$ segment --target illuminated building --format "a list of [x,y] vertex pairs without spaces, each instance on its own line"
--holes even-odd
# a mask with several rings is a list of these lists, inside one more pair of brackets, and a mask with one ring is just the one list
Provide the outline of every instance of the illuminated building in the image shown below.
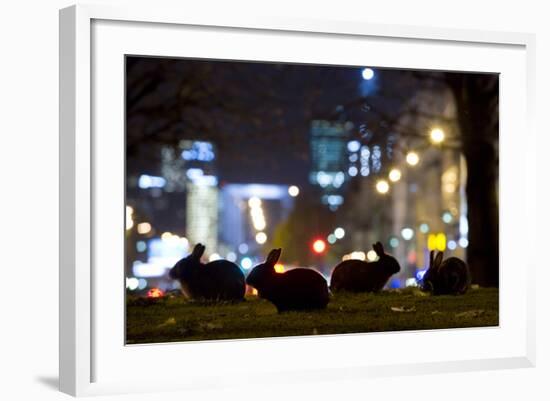
[[[288,193],[289,186],[270,184],[226,184],[221,189],[220,232],[220,239],[231,251],[252,254],[258,253],[264,240],[268,241],[272,237],[273,229],[289,215],[295,199]],[[255,213],[261,212],[261,220]],[[266,238],[260,234],[265,233]]]
[[347,147],[353,125],[351,122],[334,122],[323,120],[315,120],[311,121],[310,134],[311,167],[309,179],[311,183],[320,187],[323,192],[322,202],[327,204],[334,210],[343,203],[343,197],[337,193],[344,184],[346,180],[346,171],[348,171]]
[[207,250],[207,255],[217,251],[218,243],[218,195],[217,180],[215,176],[201,176],[188,182],[187,186],[186,205],[186,234],[191,244],[201,243],[205,245]]

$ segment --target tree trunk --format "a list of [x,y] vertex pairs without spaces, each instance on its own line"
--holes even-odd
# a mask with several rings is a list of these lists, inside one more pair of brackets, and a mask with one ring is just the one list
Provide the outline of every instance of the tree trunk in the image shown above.
[[449,74],[448,80],[455,96],[459,126],[462,137],[462,149],[466,160],[467,172],[466,194],[467,198],[469,231],[468,236],[467,260],[472,273],[472,282],[484,286],[499,287],[499,248],[498,173],[498,77],[494,75],[476,76],[465,74]]

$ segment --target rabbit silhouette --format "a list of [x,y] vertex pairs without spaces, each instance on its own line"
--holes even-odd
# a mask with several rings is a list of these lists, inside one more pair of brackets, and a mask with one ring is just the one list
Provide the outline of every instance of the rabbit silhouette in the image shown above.
[[466,293],[470,285],[471,278],[469,269],[467,264],[457,257],[453,257],[443,260],[443,252],[438,252],[434,259],[434,251],[430,251],[430,264],[428,269],[422,279],[422,289],[431,292],[435,295],[458,295]]
[[391,276],[400,271],[400,266],[397,260],[393,257],[385,253],[383,246],[380,242],[373,244],[373,248],[380,259],[374,262],[369,262],[358,260],[347,260],[340,263],[334,268],[331,277],[331,291],[370,292],[378,292],[383,288]]
[[218,260],[205,264],[201,263],[200,259],[206,249],[200,242],[194,248],[191,254],[177,262],[172,268],[169,273],[170,278],[180,281],[182,293],[189,299],[202,300],[219,300],[238,301],[243,300],[246,288],[244,275],[241,270],[236,264],[226,260]]
[[246,282],[257,290],[259,296],[273,303],[279,312],[322,309],[326,308],[329,300],[329,296],[327,283],[321,274],[312,269],[304,268],[296,268],[283,273],[276,273],[275,266],[281,254],[281,248],[271,250],[265,262],[256,266],[250,273],[247,278]]

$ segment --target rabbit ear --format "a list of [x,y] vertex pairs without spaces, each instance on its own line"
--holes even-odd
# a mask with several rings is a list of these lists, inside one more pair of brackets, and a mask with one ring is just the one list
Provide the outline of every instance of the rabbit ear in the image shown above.
[[429,268],[432,268],[434,265],[434,250],[432,250],[430,251],[429,262]]
[[196,244],[191,255],[194,259],[200,259],[202,256],[205,250],[205,246],[199,243],[197,244]]
[[277,249],[275,249],[271,250],[266,259],[266,262],[264,263],[271,265],[275,265],[279,259],[282,251],[281,247]]
[[373,248],[376,253],[379,257],[381,257],[385,254],[383,246],[381,242],[377,242],[371,246],[373,247]]
[[438,268],[441,264],[443,259],[443,252],[438,252],[436,258],[435,256],[434,266]]

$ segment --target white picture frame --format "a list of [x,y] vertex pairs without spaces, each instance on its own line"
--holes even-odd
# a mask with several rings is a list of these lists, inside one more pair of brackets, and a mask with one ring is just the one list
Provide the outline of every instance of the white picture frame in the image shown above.
[[[517,240],[510,226],[521,232],[535,232],[535,173],[533,146],[517,149],[511,131],[521,129],[523,141],[534,144],[536,138],[531,126],[534,107],[534,35],[520,33],[490,32],[406,26],[374,25],[366,22],[301,20],[252,15],[228,18],[147,7],[114,8],[106,6],[77,5],[61,10],[60,15],[60,390],[75,396],[100,394],[204,388],[235,385],[235,375],[247,372],[257,384],[268,383],[276,376],[278,382],[351,378],[535,366],[534,263],[529,252],[521,258],[511,246]],[[139,30],[149,29],[139,45],[146,54],[155,54],[155,42],[161,55],[171,55],[178,44],[163,39],[187,27],[208,35],[210,31],[232,38],[261,34],[263,42],[276,44],[293,35],[307,41],[353,41],[354,45],[362,40],[385,41],[385,46],[405,40],[407,48],[434,46],[445,55],[445,47],[453,47],[452,53],[479,51],[480,59],[469,56],[458,69],[450,57],[437,63],[443,69],[482,70],[483,53],[490,47],[503,58],[494,57],[492,63],[511,62],[491,70],[504,74],[506,84],[501,92],[501,200],[501,325],[497,328],[471,329],[361,335],[345,335],[253,340],[199,342],[192,344],[156,344],[138,347],[125,347],[118,337],[114,340],[105,335],[105,327],[122,327],[120,296],[106,291],[110,300],[100,302],[94,296],[99,286],[111,288],[102,275],[93,270],[105,255],[119,256],[116,237],[111,248],[101,248],[99,234],[107,219],[123,227],[122,214],[108,214],[100,197],[111,186],[117,199],[124,191],[115,178],[122,175],[121,142],[111,143],[95,139],[93,127],[101,126],[102,108],[109,107],[113,112],[112,128],[120,125],[120,98],[113,104],[93,103],[106,94],[94,85],[99,81],[112,83],[119,90],[122,71],[104,70],[125,51],[125,31],[139,37]],[[389,338],[405,340],[418,335],[421,351],[430,354],[426,345],[454,341],[466,345],[453,353],[419,357],[419,353],[402,348],[394,355],[370,353],[370,361],[361,360],[362,354],[342,356],[341,350],[373,347],[381,348]],[[185,380],[176,380],[168,365],[163,372],[143,367],[144,375],[135,369],[137,361],[175,353],[188,356],[198,363],[185,371]],[[239,356],[243,351],[272,362],[249,369],[243,363],[236,368],[222,362]],[[431,67],[399,58],[399,54],[386,55],[384,66],[423,68]],[[281,353],[301,355],[306,362],[296,361],[286,369]],[[223,355],[216,370],[198,362],[199,358],[212,360],[213,355]],[[242,60],[251,57],[268,58],[251,45],[248,55],[242,53]],[[106,169],[115,171],[113,182],[103,188]],[[310,53],[310,62],[327,62],[326,56]],[[510,181],[521,182],[523,191],[513,191]],[[511,283],[513,265],[522,269]],[[113,314],[106,312],[106,302],[114,302]],[[511,118],[506,113],[514,104],[518,111]],[[97,164],[97,155],[105,156],[105,164]],[[509,157],[512,153],[519,163],[513,167]],[[469,350],[466,344],[479,344],[477,349]],[[108,76],[112,73],[119,76],[116,82]],[[483,347],[479,341],[493,345]],[[504,211],[515,210],[513,216]]]

